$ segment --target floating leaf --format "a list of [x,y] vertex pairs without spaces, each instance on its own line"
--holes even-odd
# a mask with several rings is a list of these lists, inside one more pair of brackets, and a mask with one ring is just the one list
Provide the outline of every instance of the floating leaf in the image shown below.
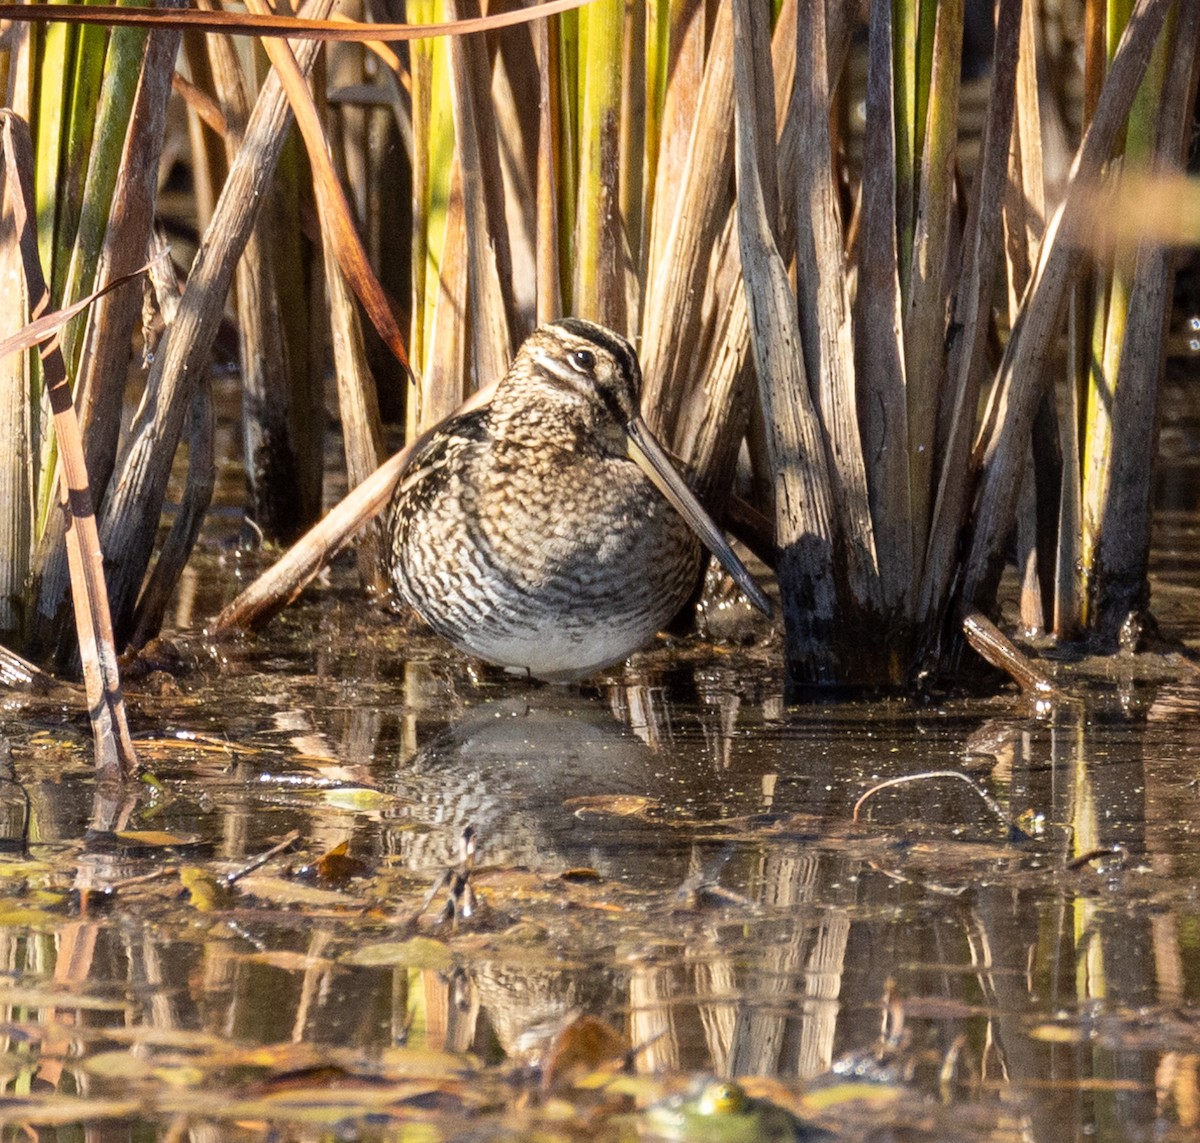
[[263,875],[246,876],[237,882],[237,889],[244,893],[281,905],[336,906],[359,906],[361,902],[341,892],[304,885],[288,879]]
[[311,795],[314,799],[332,808],[343,809],[358,812],[378,812],[397,804],[400,800],[392,795],[367,787],[342,787],[333,789],[315,792]]
[[181,1089],[196,1087],[205,1082],[209,1075],[204,1070],[196,1066],[178,1064],[180,1065],[158,1066],[153,1068],[153,1078],[170,1088]]
[[230,1047],[229,1039],[211,1032],[146,1025],[127,1026],[105,1029],[105,1039],[120,1043],[170,1049],[178,1051],[228,1051]]
[[62,924],[62,916],[26,903],[0,899],[0,927],[8,928],[20,926],[31,926],[47,924]]
[[391,1077],[400,1076],[418,1076],[429,1077],[450,1076],[478,1071],[481,1062],[475,1057],[468,1054],[409,1047],[393,1047],[382,1051],[380,1062],[385,1074]]
[[331,959],[287,950],[263,950],[238,956],[238,960],[259,964],[264,964],[290,972],[304,972],[315,968],[322,969],[333,967],[334,963]]
[[437,940],[425,937],[415,937],[409,940],[381,942],[362,946],[341,959],[343,963],[369,967],[403,966],[420,969],[447,970],[453,966],[453,956],[448,946]]
[[860,1082],[837,1083],[805,1093],[801,1101],[806,1110],[815,1111],[834,1109],[846,1104],[860,1104],[865,1103],[874,1105],[896,1102],[904,1093],[902,1087],[883,1084]]
[[203,912],[207,912],[229,907],[233,899],[233,893],[229,886],[200,866],[182,866],[179,872],[180,881],[186,891],[193,906]]
[[154,1067],[150,1060],[130,1051],[115,1050],[97,1053],[84,1061],[84,1069],[96,1077],[129,1082],[149,1078],[154,1072]]

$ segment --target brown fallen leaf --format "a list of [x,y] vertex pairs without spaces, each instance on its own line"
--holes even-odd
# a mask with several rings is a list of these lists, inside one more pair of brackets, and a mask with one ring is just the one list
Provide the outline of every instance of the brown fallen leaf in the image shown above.
[[544,1091],[561,1090],[572,1085],[575,1080],[606,1065],[623,1062],[631,1050],[631,1044],[624,1035],[599,1018],[591,1015],[584,1015],[571,1022],[555,1036],[547,1053],[542,1082]]

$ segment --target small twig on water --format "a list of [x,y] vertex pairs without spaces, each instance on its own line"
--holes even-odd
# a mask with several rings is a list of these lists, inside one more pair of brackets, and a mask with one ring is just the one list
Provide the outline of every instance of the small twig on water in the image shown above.
[[301,837],[300,830],[293,830],[277,843],[244,865],[221,878],[222,884],[228,887],[259,868],[272,858],[288,849]]
[[959,780],[965,783],[978,795],[1001,822],[1011,829],[1012,825],[1000,804],[977,783],[966,775],[958,771],[940,770],[900,776],[877,783],[860,796],[853,807],[852,821],[857,822],[862,805],[875,794],[887,788],[918,781],[933,780],[945,778]]

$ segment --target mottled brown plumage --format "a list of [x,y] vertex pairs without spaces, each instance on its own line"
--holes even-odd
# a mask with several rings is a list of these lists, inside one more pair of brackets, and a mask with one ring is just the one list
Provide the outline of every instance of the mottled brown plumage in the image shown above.
[[[622,659],[648,641],[684,604],[697,576],[702,549],[692,528],[697,528],[753,594],[757,589],[655,444],[638,412],[642,377],[631,345],[613,332],[579,319],[566,319],[540,328],[527,339],[487,407],[450,418],[402,473],[391,507],[391,577],[398,594],[454,645],[482,659],[553,681],[581,677]],[[690,517],[686,521],[667,495]]]

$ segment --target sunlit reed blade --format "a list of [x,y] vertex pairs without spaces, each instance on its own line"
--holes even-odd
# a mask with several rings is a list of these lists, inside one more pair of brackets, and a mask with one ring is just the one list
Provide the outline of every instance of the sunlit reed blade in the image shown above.
[[671,504],[685,519],[751,602],[768,617],[772,614],[771,604],[748,570],[732,549],[715,523],[678,474],[667,455],[639,416],[626,425],[628,453]]

